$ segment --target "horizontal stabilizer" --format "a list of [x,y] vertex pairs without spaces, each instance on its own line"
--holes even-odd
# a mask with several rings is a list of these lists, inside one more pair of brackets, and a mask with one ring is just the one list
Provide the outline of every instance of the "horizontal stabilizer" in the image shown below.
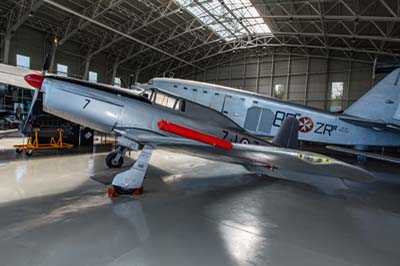
[[298,137],[299,123],[297,119],[293,117],[289,116],[285,120],[279,129],[279,130],[274,138],[273,137],[272,143],[280,147],[287,148],[296,149],[298,146]]
[[349,154],[363,156],[365,157],[389,162],[394,163],[400,164],[400,158],[393,157],[369,152],[362,151],[358,151],[353,149],[343,147],[328,145],[330,146],[326,146],[326,148],[332,150]]
[[393,124],[389,124],[382,121],[377,121],[358,117],[346,116],[340,116],[339,118],[344,121],[358,126],[370,128],[378,130],[386,130],[396,132],[400,132],[400,126],[395,125]]

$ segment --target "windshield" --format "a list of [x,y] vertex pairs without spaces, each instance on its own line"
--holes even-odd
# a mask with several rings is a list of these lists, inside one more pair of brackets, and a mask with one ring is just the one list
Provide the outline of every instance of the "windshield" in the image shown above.
[[185,111],[184,108],[185,105],[184,100],[175,96],[171,95],[155,89],[149,89],[144,91],[143,91],[140,95],[148,99],[153,103],[157,105],[165,107],[170,109],[179,110],[183,112]]

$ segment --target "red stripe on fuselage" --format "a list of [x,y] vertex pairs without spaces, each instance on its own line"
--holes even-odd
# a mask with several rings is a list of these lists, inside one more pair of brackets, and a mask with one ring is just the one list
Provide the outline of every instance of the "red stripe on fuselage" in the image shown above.
[[197,131],[163,120],[162,120],[157,123],[159,124],[158,125],[159,129],[170,133],[174,134],[210,145],[227,150],[231,150],[233,148],[233,144],[230,142],[201,132]]

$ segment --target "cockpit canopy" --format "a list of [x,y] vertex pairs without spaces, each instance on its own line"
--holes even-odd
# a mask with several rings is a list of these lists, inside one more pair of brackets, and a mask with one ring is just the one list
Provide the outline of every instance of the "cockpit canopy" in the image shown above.
[[185,100],[181,98],[171,94],[165,92],[155,88],[151,88],[151,89],[144,90],[140,95],[143,97],[147,98],[149,100],[154,104],[167,108],[183,112],[185,112],[186,102]]

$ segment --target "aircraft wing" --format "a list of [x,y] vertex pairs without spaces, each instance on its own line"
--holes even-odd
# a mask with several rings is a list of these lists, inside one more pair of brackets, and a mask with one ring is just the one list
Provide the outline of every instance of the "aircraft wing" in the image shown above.
[[[340,178],[361,181],[371,181],[375,179],[373,175],[362,169],[334,159],[319,154],[297,150],[290,149],[272,146],[251,145],[231,143],[212,136],[208,136],[213,141],[209,142],[205,137],[203,140],[170,136],[164,136],[153,134],[144,133],[138,134],[116,129],[115,132],[120,135],[142,144],[147,144],[154,147],[195,156],[207,159],[243,165],[244,167],[252,172],[264,174],[274,177],[293,180],[299,180],[305,177],[312,178]],[[220,146],[217,141],[221,141]],[[223,142],[227,142],[223,146]]]
[[399,133],[400,133],[400,127],[393,124],[389,124],[382,121],[378,121],[356,117],[348,116],[342,115],[344,116],[340,116],[340,119],[346,122],[360,126],[365,127],[381,130],[386,130],[393,131]]
[[34,88],[29,85],[24,79],[24,76],[35,73],[40,73],[40,72],[32,70],[26,69],[21,68],[4,64],[0,64],[0,83],[14,86],[27,89],[30,89],[34,90]]
[[353,149],[342,147],[330,145],[329,145],[325,148],[332,150],[349,154],[363,156],[369,158],[385,161],[395,163],[400,164],[400,158],[398,158],[390,156],[382,155],[374,153],[363,151],[358,151]]

